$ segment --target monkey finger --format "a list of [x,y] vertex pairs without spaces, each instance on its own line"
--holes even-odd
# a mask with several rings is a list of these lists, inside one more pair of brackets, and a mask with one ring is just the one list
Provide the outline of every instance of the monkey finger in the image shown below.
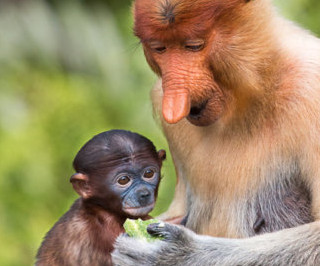
[[166,223],[157,223],[155,224],[150,224],[147,228],[148,233],[154,236],[159,236],[164,238],[164,241],[175,242],[185,241],[185,239],[189,237],[186,231],[183,227]]
[[153,236],[158,237],[165,237],[165,230],[164,232],[165,223],[161,223],[163,222],[159,223],[155,223],[148,225],[147,230],[148,233]]

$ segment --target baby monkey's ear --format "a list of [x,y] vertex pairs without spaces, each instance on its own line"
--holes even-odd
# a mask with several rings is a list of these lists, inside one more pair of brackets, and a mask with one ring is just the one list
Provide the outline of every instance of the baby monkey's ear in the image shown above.
[[166,151],[164,150],[159,150],[158,153],[158,158],[162,161],[166,159]]
[[74,189],[82,198],[86,199],[90,197],[91,197],[92,193],[91,187],[89,184],[89,177],[85,174],[79,173],[75,173],[77,174],[72,175],[70,179],[70,181],[72,184]]

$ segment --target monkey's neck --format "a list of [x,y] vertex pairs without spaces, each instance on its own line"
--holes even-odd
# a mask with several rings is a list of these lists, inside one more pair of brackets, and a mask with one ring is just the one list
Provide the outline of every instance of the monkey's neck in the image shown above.
[[93,249],[103,254],[107,254],[112,252],[114,243],[116,239],[120,234],[124,232],[123,225],[124,219],[110,212],[91,202],[84,201],[81,197],[76,201],[75,206],[77,210],[77,221],[81,222],[82,220],[85,225],[86,231],[82,232],[87,237],[88,245],[93,247]]
[[122,226],[126,219],[126,217],[122,215],[120,215],[109,210],[108,210],[100,205],[95,203],[96,202],[87,201],[80,199],[82,208],[83,208],[85,213],[87,214],[87,218],[90,219],[95,220],[101,224],[105,224],[106,225],[111,224],[115,224],[115,223],[122,227]]

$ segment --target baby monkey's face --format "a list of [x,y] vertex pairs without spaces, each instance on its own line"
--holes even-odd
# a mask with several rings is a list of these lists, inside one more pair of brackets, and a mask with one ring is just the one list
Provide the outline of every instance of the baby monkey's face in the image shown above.
[[127,161],[120,167],[119,167],[111,180],[110,187],[112,191],[120,196],[121,200],[121,207],[123,212],[132,217],[140,217],[146,215],[153,210],[155,204],[160,178],[160,167],[156,161],[150,158],[147,162],[136,159]]
[[105,210],[123,218],[137,218],[145,216],[153,209],[156,201],[161,174],[161,166],[166,157],[166,152],[162,150],[157,151],[151,141],[138,134],[121,130],[114,130],[101,133],[93,138],[83,146],[77,155],[74,161],[74,167],[77,172],[70,179],[76,192],[82,197],[85,202],[104,208]]

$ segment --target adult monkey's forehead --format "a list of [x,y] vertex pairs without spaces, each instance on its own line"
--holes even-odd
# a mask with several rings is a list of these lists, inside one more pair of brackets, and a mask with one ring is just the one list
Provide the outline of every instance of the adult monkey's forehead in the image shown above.
[[241,6],[245,5],[245,1],[241,0],[225,0],[227,1],[218,0],[214,1],[210,0],[187,0],[183,1],[179,0],[136,0],[133,5],[134,21],[135,19],[134,30],[135,35],[143,40],[147,39],[151,36],[157,35],[157,38],[166,37],[173,35],[177,38],[181,36],[192,38],[196,36],[203,35],[213,23],[217,21],[220,17],[232,12]]

